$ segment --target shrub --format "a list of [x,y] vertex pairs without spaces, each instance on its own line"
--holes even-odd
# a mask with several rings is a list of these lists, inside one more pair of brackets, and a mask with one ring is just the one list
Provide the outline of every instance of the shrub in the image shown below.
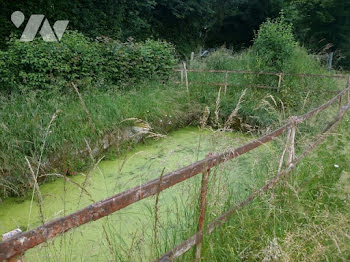
[[207,67],[207,69],[212,70],[232,70],[232,66],[234,63],[234,57],[232,56],[232,52],[226,49],[222,48],[221,48],[216,51],[210,54],[205,60]]
[[147,40],[143,42],[136,43],[131,40],[127,41],[129,42],[123,43],[116,41],[108,43],[105,49],[105,54],[107,58],[106,71],[108,75],[107,78],[111,80],[115,83],[135,82],[141,79],[149,79],[154,77],[167,78],[175,64],[175,48],[170,44],[166,42],[151,40]]
[[103,60],[96,43],[91,42],[81,34],[74,32],[67,32],[61,42],[45,42],[41,39],[37,39],[32,42],[25,43],[12,39],[9,44],[8,50],[3,52],[1,60],[4,66],[0,73],[3,78],[1,84],[2,89],[14,90],[33,89],[45,89],[52,88],[56,86],[63,86],[71,81],[80,80],[95,81],[100,78],[102,71]]
[[114,42],[102,42],[92,41],[81,34],[76,32],[66,32],[61,42],[45,42],[41,39],[37,39],[33,42],[25,43],[12,39],[9,44],[8,50],[0,53],[0,90],[4,90],[8,92],[30,90],[44,90],[56,88],[63,89],[71,84],[72,81],[77,82],[80,88],[88,86],[100,87],[103,83],[116,84],[135,82],[144,79],[152,78],[156,75],[162,78],[167,77],[170,73],[172,68],[175,63],[175,52],[173,46],[165,42],[150,40],[140,43],[136,43],[130,40],[126,43]]
[[[292,25],[285,22],[283,16],[275,20],[268,20],[262,24],[256,37],[253,45],[250,51],[255,57],[250,60],[250,68],[254,70],[259,71],[290,73],[328,74],[321,64],[310,55],[305,48],[299,46],[293,35]],[[332,79],[306,78],[306,79],[290,76],[284,76],[281,90],[279,96],[285,105],[292,109],[298,110],[305,102],[314,103],[318,106],[324,100],[329,98],[329,91],[337,89],[336,84]],[[265,76],[255,76],[253,80],[254,84],[273,86],[277,86],[277,81],[275,77]]]
[[260,26],[259,32],[255,38],[253,46],[253,50],[256,54],[258,62],[257,65],[265,70],[275,71],[280,72],[284,71],[286,65],[289,61],[294,55],[296,51],[297,43],[294,38],[292,29],[292,25],[286,23],[283,17],[273,20],[268,20]]

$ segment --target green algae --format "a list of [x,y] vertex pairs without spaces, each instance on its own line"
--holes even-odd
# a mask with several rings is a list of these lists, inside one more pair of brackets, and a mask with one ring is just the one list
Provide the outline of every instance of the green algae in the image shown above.
[[[44,184],[40,188],[43,199],[44,220],[48,221],[61,216],[69,214],[87,205],[144,183],[152,179],[159,177],[164,169],[166,173],[185,166],[203,158],[209,153],[215,153],[234,148],[251,140],[251,136],[238,133],[223,133],[189,127],[172,133],[164,139],[136,146],[135,149],[115,160],[101,161],[96,168],[88,174],[82,174],[72,178],[70,182],[60,179],[52,183]],[[159,255],[153,252],[154,197],[139,202],[108,217],[81,227],[27,252],[26,261],[96,261],[131,260],[135,261],[150,260],[144,258]],[[157,242],[166,242],[161,247],[165,250],[194,233],[197,201],[193,200],[197,198],[199,188],[200,176],[197,176],[160,194],[158,221],[160,236]],[[273,151],[268,145],[264,147],[222,166],[214,171],[212,175],[215,186],[211,187],[212,203],[211,210],[212,214],[221,212],[225,202],[233,196],[237,199],[244,196],[247,189],[256,184],[256,176],[251,174],[253,169],[257,167],[255,161],[257,154],[261,158],[262,152],[267,158]],[[4,233],[17,228],[24,230],[35,228],[41,224],[43,219],[40,215],[37,202],[32,202],[30,198],[20,203],[17,199],[7,199],[0,206],[0,233]],[[86,180],[86,192],[75,184],[83,185]],[[222,201],[216,203],[218,195]],[[158,248],[158,253],[163,250]]]

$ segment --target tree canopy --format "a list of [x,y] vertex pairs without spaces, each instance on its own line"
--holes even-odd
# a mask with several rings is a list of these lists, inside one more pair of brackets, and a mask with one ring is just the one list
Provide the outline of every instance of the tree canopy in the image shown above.
[[[251,45],[255,32],[266,19],[278,17],[282,11],[287,20],[294,24],[295,32],[298,40],[304,45],[314,51],[320,51],[325,45],[332,46],[331,50],[339,50],[344,55],[350,56],[350,0],[205,0],[75,0],[35,0],[29,1],[20,0],[16,1],[1,1],[0,6],[1,10],[0,17],[0,46],[6,46],[6,42],[11,33],[21,34],[24,28],[24,24],[17,30],[10,21],[11,13],[18,10],[25,14],[27,20],[31,14],[44,14],[52,24],[57,20],[70,20],[69,29],[79,31],[90,37],[106,36],[122,40],[132,37],[137,40],[144,40],[148,38],[163,39],[174,43],[181,54],[187,54],[200,46],[215,47],[225,44],[237,49]],[[344,63],[350,66],[350,61],[348,57]]]

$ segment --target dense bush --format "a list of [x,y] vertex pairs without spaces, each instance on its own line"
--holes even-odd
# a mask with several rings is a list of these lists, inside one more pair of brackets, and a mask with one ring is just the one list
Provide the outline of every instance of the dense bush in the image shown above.
[[[330,74],[312,55],[308,54],[307,50],[299,45],[293,37],[292,26],[284,21],[283,17],[275,20],[269,20],[262,25],[251,48],[241,53],[232,55],[224,49],[220,49],[211,54],[203,60],[204,66],[198,63],[194,63],[194,68],[209,69],[234,70],[247,70],[259,72],[289,73],[300,74]],[[338,89],[337,84],[333,79],[310,77],[303,78],[294,76],[284,75],[280,92],[276,92],[272,91],[272,95],[278,97],[288,109],[297,110],[303,107],[306,102],[315,106],[330,98],[331,93]],[[236,74],[229,77],[229,83],[248,87],[260,85],[274,87],[278,87],[278,78],[274,75]],[[216,78],[212,73],[207,76],[197,76],[211,82],[223,82],[223,75]]]
[[257,65],[265,70],[275,71],[280,72],[285,70],[285,66],[294,55],[296,50],[297,44],[295,40],[293,35],[292,26],[286,23],[283,18],[284,17],[274,20],[268,20],[261,25],[258,33],[254,41],[253,47],[252,49],[255,53],[257,57],[258,63]]
[[135,43],[131,41],[124,43],[111,43],[92,41],[79,33],[67,31],[61,42],[56,43],[48,42],[38,39],[29,43],[25,43],[12,39],[7,50],[0,53],[0,89],[8,92],[16,90],[41,90],[53,88],[63,88],[68,86],[73,81],[78,82],[79,87],[91,86],[98,87],[105,82],[112,84],[117,84],[140,80],[151,77],[157,74],[161,77],[168,75],[175,61],[174,48],[168,43],[150,40],[139,43]]
[[105,55],[107,58],[106,68],[107,78],[113,81],[113,83],[122,83],[126,81],[135,81],[138,79],[144,79],[151,78],[155,76],[162,78],[168,76],[175,64],[175,49],[170,43],[165,42],[150,40],[143,42],[136,43],[131,40],[125,43],[115,42],[107,43],[105,47]]
[[1,62],[4,66],[0,68],[1,78],[1,89],[13,90],[34,89],[46,89],[59,86],[62,87],[71,81],[79,79],[83,79],[90,82],[95,81],[100,77],[102,72],[103,59],[100,54],[97,44],[91,42],[81,34],[73,32],[68,32],[60,43],[45,42],[41,39],[37,39],[33,42],[25,43],[12,39],[9,44],[8,50],[2,53]]
[[223,48],[222,48],[212,53],[207,57],[205,61],[206,63],[207,69],[212,70],[230,70],[232,66],[233,60],[234,58],[231,51]]

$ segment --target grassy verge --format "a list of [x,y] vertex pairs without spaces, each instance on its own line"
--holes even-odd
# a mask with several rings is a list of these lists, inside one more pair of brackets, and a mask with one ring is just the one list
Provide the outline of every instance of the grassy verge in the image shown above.
[[[331,97],[332,93],[322,92],[317,95],[305,96],[302,102],[303,106],[296,109],[285,105],[280,93],[273,90],[259,90],[247,87],[229,87],[225,95],[223,89],[204,84],[190,86],[190,94],[188,95],[184,86],[180,85],[174,85],[171,81],[164,83],[157,81],[151,81],[144,83],[138,84],[128,90],[108,88],[98,89],[92,88],[80,92],[89,112],[88,115],[73,88],[69,89],[63,93],[61,91],[25,92],[21,94],[15,93],[9,96],[2,96],[0,110],[1,114],[0,123],[2,130],[0,134],[0,184],[2,198],[11,195],[23,196],[32,186],[32,178],[25,158],[27,157],[33,168],[40,173],[56,173],[73,175],[92,166],[87,146],[93,149],[98,148],[98,153],[105,153],[112,148],[116,149],[113,153],[120,153],[123,149],[123,140],[117,139],[128,126],[138,125],[133,121],[124,121],[130,118],[135,118],[144,120],[153,128],[153,132],[164,134],[171,130],[191,124],[196,126],[206,113],[205,106],[210,110],[205,124],[215,128],[224,128],[263,133],[265,129],[270,129],[279,125],[290,115],[303,113]],[[310,91],[315,92],[326,86],[334,91],[343,87],[343,83],[338,83],[328,80],[322,81],[310,79]],[[212,74],[198,74],[202,81],[210,83],[221,75]],[[58,109],[60,113],[52,122],[53,116]],[[245,79],[245,83],[252,83],[252,79]],[[236,84],[236,79],[230,80]],[[227,123],[232,114],[233,118]],[[91,116],[92,124],[88,120]],[[235,108],[237,112],[233,115]],[[316,89],[317,84],[321,85]]]
[[[207,123],[211,126],[224,126],[228,115],[234,111],[245,89],[230,89],[218,99],[218,90],[210,86],[192,87],[189,97],[184,88],[161,84],[155,83],[137,87],[126,92],[89,90],[81,93],[97,131],[93,132],[86,113],[74,91],[66,96],[33,93],[29,95],[8,98],[3,109],[7,116],[7,127],[10,132],[1,140],[9,143],[6,148],[14,150],[11,161],[15,159],[24,160],[21,164],[23,173],[28,174],[24,156],[28,156],[35,167],[41,157],[43,164],[56,156],[61,156],[59,163],[70,164],[70,166],[55,166],[56,170],[78,170],[89,166],[89,154],[78,154],[86,147],[85,138],[92,148],[107,134],[118,135],[118,131],[130,124],[122,120],[135,117],[145,120],[153,127],[155,132],[165,133],[172,129],[191,123],[197,124],[206,105],[210,107],[211,113]],[[241,211],[225,226],[206,239],[203,256],[204,261],[274,260],[294,260],[298,261],[319,255],[328,258],[336,251],[338,260],[347,255],[348,215],[346,210],[348,203],[343,201],[344,194],[333,194],[340,185],[339,181],[345,180],[350,167],[339,163],[349,163],[347,151],[340,151],[348,146],[349,136],[345,131],[350,127],[348,117],[339,130],[340,136],[328,140],[327,144],[302,163],[290,181],[291,187],[275,189],[273,200],[269,194],[259,199],[247,208]],[[260,186],[269,178],[275,174],[283,141],[276,141],[274,154],[248,160],[243,158],[220,170],[215,170],[211,183],[213,185],[210,202],[209,217],[213,218]],[[185,201],[174,199],[175,214],[172,208],[163,212],[163,221],[159,229],[160,244],[152,255],[161,254],[193,234],[196,229],[196,208],[198,189],[198,183],[188,188],[187,193],[194,197]],[[247,124],[258,119],[261,133],[265,122],[265,127],[277,125],[290,115],[291,111],[281,114],[279,106],[273,103],[274,97],[279,94],[259,90],[247,89],[239,108],[237,117]],[[334,113],[334,109],[303,125],[298,132],[302,133],[299,144],[300,150],[312,134],[321,128],[328,116]],[[129,249],[125,249],[124,254],[117,248],[123,241],[117,240],[109,245],[116,253],[114,259],[118,261],[128,261],[136,258],[128,256]],[[45,136],[52,114],[58,109],[63,110],[51,126],[49,136]],[[224,173],[227,177],[233,172],[238,175],[241,169],[241,174],[235,182],[217,179]],[[115,230],[113,227],[105,232],[107,243]],[[11,114],[15,114],[26,121],[16,122]],[[193,259],[193,254],[189,253],[182,260],[187,261]],[[22,151],[26,141],[35,141],[27,146],[27,151]],[[150,222],[153,218],[153,206],[149,206]],[[139,258],[138,249],[134,246],[133,254]],[[311,102],[300,111],[311,109]],[[12,141],[23,144],[19,147],[13,146]],[[300,246],[305,242],[309,243],[305,249]],[[215,110],[219,115],[217,124]],[[55,172],[42,169],[41,172]],[[45,141],[45,151],[41,149]],[[340,165],[339,170],[333,165]],[[252,164],[251,170],[246,168]],[[289,243],[296,244],[292,248]],[[19,141],[20,137],[27,138]],[[246,179],[242,182],[239,177]],[[150,255],[147,251],[144,255]]]
[[[116,88],[90,89],[81,91],[82,98],[88,110],[88,114],[72,87],[64,92],[58,91],[30,91],[1,97],[1,113],[0,124],[3,130],[0,134],[0,184],[2,197],[6,197],[11,195],[22,196],[32,187],[32,179],[26,159],[28,159],[33,169],[41,174],[54,173],[73,175],[80,171],[88,169],[92,164],[86,144],[93,150],[97,148],[99,154],[105,154],[114,148],[113,153],[120,154],[123,150],[123,139],[119,139],[122,135],[125,128],[136,125],[135,121],[124,121],[131,118],[141,119],[153,128],[152,132],[165,134],[171,130],[188,125],[197,125],[205,113],[205,106],[209,108],[206,124],[212,127],[233,129],[253,132],[260,131],[279,125],[286,116],[292,114],[283,103],[278,92],[270,90],[259,90],[252,88],[237,87],[228,89],[226,94],[217,88],[210,85],[194,85],[190,87],[190,94],[186,93],[185,87],[181,85],[174,85],[171,81],[164,83],[157,81],[149,81],[144,83],[140,83],[127,90],[121,90]],[[315,100],[310,97],[304,107],[310,109]],[[205,82],[210,82],[215,75],[209,76],[205,74],[201,76]],[[228,124],[227,121],[236,108],[237,110]],[[57,118],[52,118],[58,110]],[[280,113],[283,108],[284,115]]]
[[350,141],[348,131],[350,118],[348,114],[335,135],[331,137],[317,150],[312,155],[305,159],[293,174],[287,186],[280,186],[272,194],[267,194],[239,212],[222,228],[218,229],[214,234],[206,239],[204,261],[347,261],[350,257],[350,227],[349,176],[350,166],[349,155]]
[[[349,184],[350,160],[349,156],[350,140],[348,131],[350,127],[350,116],[348,113],[338,129],[318,148],[300,163],[287,182],[281,184],[272,191],[255,200],[252,204],[240,210],[222,227],[218,229],[211,235],[205,237],[202,261],[347,261],[350,257],[350,231],[349,222],[350,199]],[[284,143],[284,139],[279,139],[273,143],[274,153],[264,157],[263,155],[254,161],[253,167],[249,167],[250,171],[234,183],[216,182],[221,175],[223,180],[232,175],[229,166],[212,170],[212,180],[210,186],[210,192],[216,192],[209,196],[207,216],[208,222],[214,219],[248,196],[249,193],[259,188],[276,174],[279,160]],[[336,114],[337,104],[299,127],[297,137],[297,156],[305,149],[316,140],[315,136],[323,130],[325,124]],[[187,222],[187,226],[176,232],[188,232],[182,241],[193,235],[196,230],[196,218],[199,214],[195,212],[185,219],[194,223]],[[194,257],[194,248],[182,257],[178,261],[192,261]],[[247,171],[248,164],[244,162],[235,162],[235,167]],[[161,249],[161,254],[182,242],[176,241]],[[198,202],[198,192],[194,197],[193,202]],[[244,184],[249,179],[250,183]]]
[[[56,93],[44,93],[34,92],[23,95],[13,95],[9,97],[2,97],[0,110],[1,114],[0,152],[1,180],[0,184],[2,196],[13,195],[21,196],[31,187],[32,181],[25,158],[27,157],[34,169],[41,173],[62,173],[73,176],[77,172],[90,167],[91,163],[86,142],[93,149],[97,147],[102,148],[99,152],[103,154],[103,138],[120,136],[124,127],[136,125],[133,121],[122,121],[131,118],[136,118],[144,120],[152,127],[154,132],[165,133],[176,128],[181,127],[196,121],[194,115],[198,116],[199,107],[196,101],[189,102],[183,89],[175,88],[155,82],[144,85],[140,85],[129,91],[112,90],[108,91],[91,90],[81,93],[95,128],[95,132],[86,113],[73,89],[68,94]],[[122,144],[123,139],[115,139],[108,146],[123,149],[115,146]],[[52,116],[59,110],[57,117],[53,121]]]

